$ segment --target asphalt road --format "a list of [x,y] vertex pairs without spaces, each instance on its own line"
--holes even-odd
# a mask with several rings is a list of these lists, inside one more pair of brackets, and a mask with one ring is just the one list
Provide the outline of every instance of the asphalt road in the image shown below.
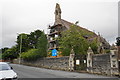
[[108,77],[99,75],[84,73],[70,72],[64,71],[54,70],[39,68],[35,67],[31,67],[22,65],[14,64],[10,64],[13,68],[13,69],[17,74],[18,72],[18,78],[114,78],[112,77]]

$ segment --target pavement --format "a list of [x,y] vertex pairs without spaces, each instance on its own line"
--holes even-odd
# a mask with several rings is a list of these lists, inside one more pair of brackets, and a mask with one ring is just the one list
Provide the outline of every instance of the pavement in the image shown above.
[[[84,78],[89,78],[87,79],[93,78],[97,78],[97,80],[98,80],[98,78],[103,80],[103,79],[107,80],[108,78],[112,80],[115,80],[113,79],[117,77],[111,77],[99,75],[92,74],[86,73],[81,73],[73,72],[65,71],[53,70],[41,68],[27,66],[23,65],[15,64],[10,64],[13,68],[14,71],[18,74],[18,78],[39,78],[37,79],[42,78],[50,78],[48,79],[52,78],[51,79],[55,78],[53,79],[58,78],[62,78],[60,79],[64,78],[62,79],[69,78],[75,78],[73,79],[77,78],[75,79]],[[120,79],[114,79],[116,80],[120,80]]]

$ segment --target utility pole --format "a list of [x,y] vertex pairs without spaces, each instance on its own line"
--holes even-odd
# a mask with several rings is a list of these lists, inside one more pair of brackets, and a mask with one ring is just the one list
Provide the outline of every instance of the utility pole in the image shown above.
[[21,62],[21,56],[20,56],[22,48],[22,33],[20,36],[20,48],[19,59],[19,65]]

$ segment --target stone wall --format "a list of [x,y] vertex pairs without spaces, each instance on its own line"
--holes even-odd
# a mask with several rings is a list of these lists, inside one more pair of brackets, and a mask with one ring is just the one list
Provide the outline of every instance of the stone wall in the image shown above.
[[110,75],[111,66],[110,61],[110,54],[99,54],[97,55],[93,55],[92,58],[92,67],[93,73],[97,73],[106,74]]
[[119,69],[118,65],[119,67],[118,62],[118,54],[117,50],[111,50],[111,52],[110,53],[100,54],[95,54],[88,52],[87,61],[87,71],[91,73],[105,74],[108,75],[119,75]]
[[[21,60],[21,64],[23,64],[33,66],[47,68],[54,69],[65,70],[69,70],[69,56],[64,56],[66,57],[62,57],[50,58],[42,58],[35,61],[27,61]],[[20,62],[16,59],[12,62],[16,63]]]

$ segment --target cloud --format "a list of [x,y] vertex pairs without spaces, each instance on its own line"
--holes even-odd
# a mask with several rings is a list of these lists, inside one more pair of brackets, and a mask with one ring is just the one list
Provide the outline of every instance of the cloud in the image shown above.
[[[118,33],[118,15],[117,13],[118,9],[117,2],[118,0],[96,0],[92,0],[91,2],[87,0],[46,0],[3,0],[2,3],[2,12],[0,12],[0,22],[2,22],[2,27],[0,27],[0,30],[2,30],[2,37],[0,34],[0,39],[2,39],[2,43],[3,43],[2,47],[8,46],[9,47],[13,46],[15,43],[17,35],[17,33],[29,33],[37,29],[44,30],[47,34],[47,28],[49,24],[54,23],[54,11],[56,2],[59,2],[62,10],[62,18],[66,20],[74,23],[77,21],[79,21],[79,25],[92,31],[94,30],[96,33],[99,32],[108,40],[112,42]],[[2,20],[1,18],[2,16]]]
[[[2,47],[2,7],[0,7],[0,48]],[[2,4],[0,3],[1,6]],[[1,2],[1,1],[0,1]]]
[[[118,25],[118,35],[120,38],[120,15],[118,15],[118,22],[119,20]],[[118,14],[120,14],[120,2],[119,0],[118,7]]]

